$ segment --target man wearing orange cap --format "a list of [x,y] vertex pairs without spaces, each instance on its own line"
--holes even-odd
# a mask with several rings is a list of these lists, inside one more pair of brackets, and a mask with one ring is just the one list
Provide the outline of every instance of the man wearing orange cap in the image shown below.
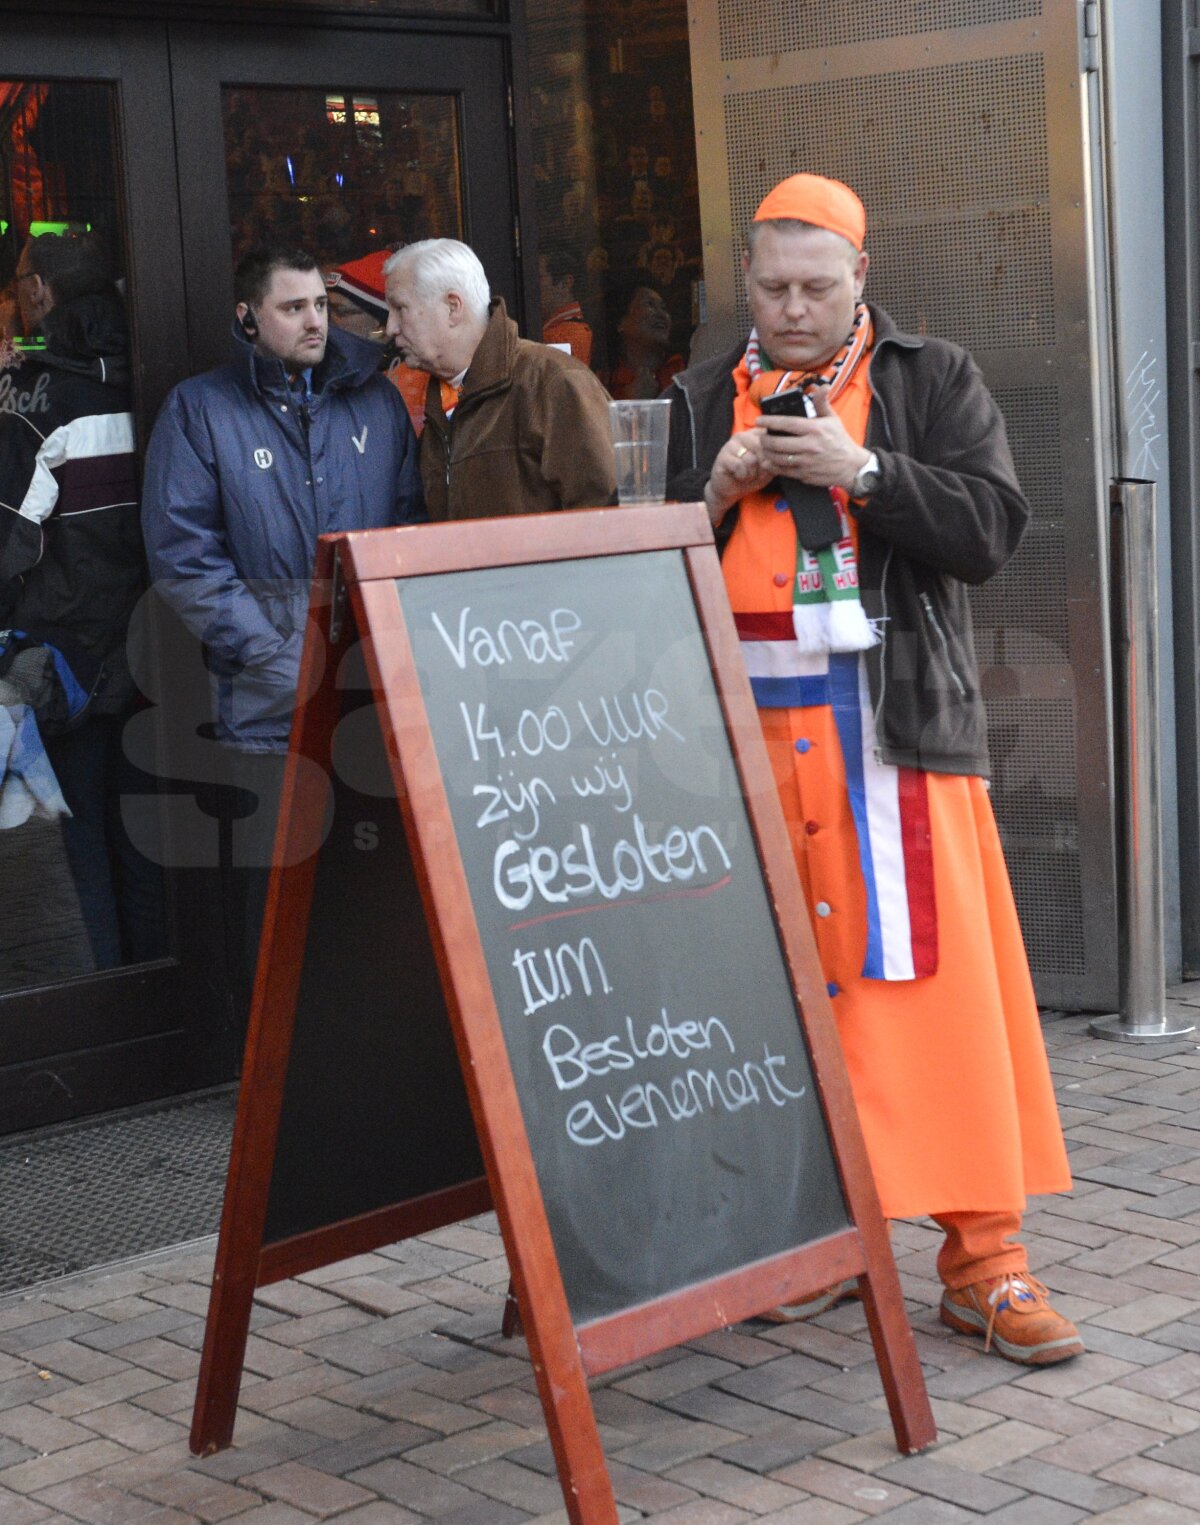
[[[885,312],[864,303],[866,212],[847,185],[802,173],[780,183],[759,206],[742,261],[753,327],[748,343],[673,378],[668,496],[706,501],[722,551],[722,563],[885,1215],[932,1215],[947,1236],[938,1257],[942,1321],[1018,1363],[1051,1364],[1083,1350],[1077,1329],[1051,1307],[1016,1241],[1027,1194],[1066,1190],[1071,1183],[1024,950],[985,782],[990,764],[965,586],[995,575],[1015,551],[1030,513],[1014,476],[1002,418],[970,356],[948,342],[901,333]],[[842,1287],[782,1315],[806,1317],[854,1289]]]
[[[381,362],[388,312],[385,291],[384,265],[394,250],[382,249],[348,262],[326,273],[329,320],[339,328],[381,345]],[[386,366],[387,377],[401,394],[418,439],[425,426],[425,398],[428,385],[428,374],[408,365],[398,356],[392,356]]]

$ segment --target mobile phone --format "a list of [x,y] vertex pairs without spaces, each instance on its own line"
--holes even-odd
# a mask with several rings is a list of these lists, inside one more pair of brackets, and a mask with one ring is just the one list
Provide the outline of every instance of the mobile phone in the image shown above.
[[768,416],[814,416],[814,411],[809,404],[807,394],[802,387],[797,387],[762,399],[760,406],[762,413]]
[[[827,487],[809,485],[784,475],[777,478],[792,514],[800,543],[807,551],[817,551],[841,539],[842,530],[840,515]],[[766,398],[761,401],[761,410],[764,415],[812,416],[806,392],[800,386]]]

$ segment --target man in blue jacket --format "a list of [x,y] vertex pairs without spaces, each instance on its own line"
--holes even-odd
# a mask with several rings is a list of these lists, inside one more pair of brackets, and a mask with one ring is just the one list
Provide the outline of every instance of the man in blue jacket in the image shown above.
[[235,270],[235,360],[172,390],[155,424],[146,458],[142,519],[151,576],[157,590],[204,646],[213,690],[216,737],[224,748],[229,779],[258,798],[249,815],[236,819],[234,886],[243,902],[245,946],[241,951],[242,974],[251,976],[297,679],[313,559],[319,534],[413,522],[425,518],[415,436],[401,397],[378,369],[378,347],[328,326],[326,285],[314,258],[300,250],[268,246],[248,252]]

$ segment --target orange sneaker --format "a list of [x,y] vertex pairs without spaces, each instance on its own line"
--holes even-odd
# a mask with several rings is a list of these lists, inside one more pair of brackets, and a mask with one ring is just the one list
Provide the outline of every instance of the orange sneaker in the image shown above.
[[790,1323],[811,1319],[845,1301],[862,1298],[857,1278],[850,1278],[819,1292],[800,1302],[775,1308],[758,1315],[765,1321],[777,1323]]
[[980,1334],[985,1337],[985,1352],[993,1346],[1002,1356],[1017,1363],[1035,1365],[1058,1363],[1082,1353],[1085,1347],[1075,1326],[1050,1306],[1047,1289],[1033,1277],[1024,1273],[995,1277],[943,1293],[940,1309],[941,1321],[959,1333]]

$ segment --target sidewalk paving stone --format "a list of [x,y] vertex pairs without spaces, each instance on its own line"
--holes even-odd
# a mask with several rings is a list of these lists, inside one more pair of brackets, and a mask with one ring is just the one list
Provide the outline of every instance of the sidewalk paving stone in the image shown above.
[[84,1525],[187,1525],[192,1517],[181,1511],[144,1498],[136,1497],[96,1477],[83,1476],[47,1489],[38,1495],[38,1501],[50,1507],[58,1518],[75,1520]]
[[[654,1355],[592,1383],[593,1402],[622,1520],[671,1525],[851,1525],[863,1521],[934,1525],[986,1518],[1004,1525],[1166,1525],[1200,1521],[1200,1054],[1192,1044],[1126,1054],[1088,1035],[1083,1017],[1050,1020],[1045,1030],[1079,1183],[1073,1196],[1035,1201],[1025,1220],[1034,1271],[1081,1326],[1089,1354],[1057,1368],[1025,1369],[984,1353],[981,1340],[952,1334],[937,1318],[936,1227],[926,1220],[895,1224],[892,1244],[941,1437],[936,1448],[916,1458],[897,1455],[861,1304],[848,1303],[807,1324],[777,1325],[754,1320]],[[344,1525],[566,1525],[565,1509],[525,1343],[498,1335],[508,1276],[494,1214],[264,1288],[255,1303],[233,1447],[203,1460],[186,1445],[214,1257],[211,1241],[50,1284],[0,1301],[0,1525],[297,1525],[325,1519]]]
[[838,1465],[820,1457],[809,1457],[774,1474],[777,1479],[849,1508],[868,1518],[885,1515],[917,1495],[897,1483],[882,1481],[875,1477],[864,1477],[860,1472]]

